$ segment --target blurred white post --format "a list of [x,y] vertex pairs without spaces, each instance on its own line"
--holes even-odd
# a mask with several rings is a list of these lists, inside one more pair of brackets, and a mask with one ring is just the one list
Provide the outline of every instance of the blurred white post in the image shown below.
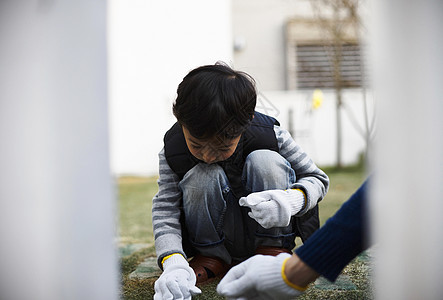
[[115,206],[109,166],[106,49],[106,1],[48,1],[0,1],[0,223],[0,299],[16,300],[27,299],[41,300],[72,299],[118,299],[118,271],[117,256],[114,247],[115,225]]
[[372,11],[373,25],[372,39],[375,76],[375,94],[379,110],[377,152],[375,171],[377,175],[373,192],[374,224],[374,238],[377,243],[375,274],[376,299],[443,299],[443,100],[443,1],[427,1],[376,0]]

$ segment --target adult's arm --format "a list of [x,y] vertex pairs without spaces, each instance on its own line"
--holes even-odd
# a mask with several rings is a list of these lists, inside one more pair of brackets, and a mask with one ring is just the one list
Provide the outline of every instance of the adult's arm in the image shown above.
[[335,214],[300,247],[295,252],[300,259],[310,267],[330,281],[334,281],[346,265],[369,246],[367,230],[368,230],[367,213],[367,193],[369,183],[367,179],[359,188],[341,207]]

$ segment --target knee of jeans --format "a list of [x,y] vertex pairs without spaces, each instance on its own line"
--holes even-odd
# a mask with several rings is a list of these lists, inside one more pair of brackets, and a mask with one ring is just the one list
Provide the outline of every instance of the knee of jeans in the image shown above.
[[186,173],[184,177],[180,183],[181,189],[188,187],[203,187],[208,188],[213,185],[223,185],[227,180],[223,168],[216,164],[207,164],[199,163]]
[[269,171],[274,169],[277,164],[275,163],[277,162],[285,164],[289,163],[278,153],[274,151],[268,150],[255,150],[248,155],[245,162],[245,167],[249,172],[253,172],[256,174],[261,173],[265,174],[269,173]]

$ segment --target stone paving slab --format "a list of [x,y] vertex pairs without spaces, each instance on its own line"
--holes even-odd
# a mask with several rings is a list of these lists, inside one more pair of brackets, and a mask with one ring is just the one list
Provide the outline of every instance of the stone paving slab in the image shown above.
[[150,245],[148,244],[126,244],[124,245],[120,245],[118,248],[120,257],[125,257],[129,256],[134,253],[138,251],[148,247]]
[[129,276],[130,279],[145,279],[153,277],[157,277],[161,275],[162,272],[158,266],[156,257],[148,257],[141,263],[139,265]]
[[349,276],[347,275],[342,274],[336,279],[337,280],[333,283],[329,281],[323,277],[319,277],[315,282],[314,284],[314,288],[322,290],[357,290],[357,288],[351,280]]

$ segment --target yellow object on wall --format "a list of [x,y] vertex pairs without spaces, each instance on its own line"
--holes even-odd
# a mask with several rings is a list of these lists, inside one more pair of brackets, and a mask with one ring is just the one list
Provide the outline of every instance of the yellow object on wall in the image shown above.
[[317,109],[322,105],[323,101],[323,92],[321,90],[317,89],[315,90],[314,90],[312,98],[312,109]]

